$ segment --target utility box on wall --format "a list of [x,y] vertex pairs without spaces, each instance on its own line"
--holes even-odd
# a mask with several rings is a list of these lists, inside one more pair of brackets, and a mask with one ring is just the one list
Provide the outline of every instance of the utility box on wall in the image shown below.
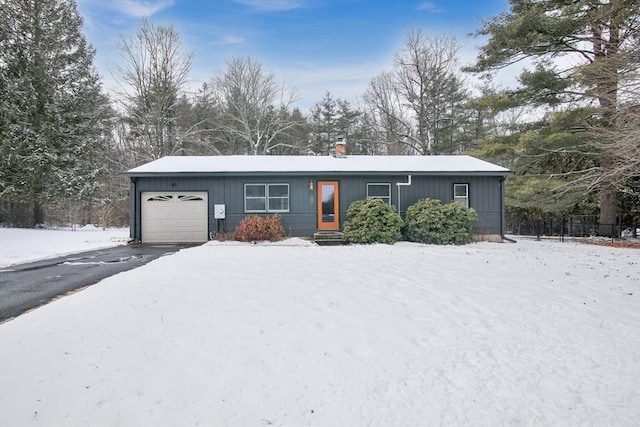
[[226,217],[226,205],[224,204],[215,204],[214,207],[214,219],[225,219]]

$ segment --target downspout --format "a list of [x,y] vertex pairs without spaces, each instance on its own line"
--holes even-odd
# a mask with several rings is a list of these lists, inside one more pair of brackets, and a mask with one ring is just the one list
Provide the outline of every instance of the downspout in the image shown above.
[[505,196],[505,187],[504,183],[505,181],[505,177],[500,177],[499,185],[500,189],[500,233],[502,239],[511,243],[516,243],[516,241],[505,236],[504,230],[505,224],[505,202],[504,204]]
[[130,196],[130,210],[129,208],[130,216],[130,239],[127,243],[138,241],[137,236],[137,221],[139,209],[138,205],[137,188],[137,180],[135,177],[131,177]]
[[399,215],[401,212],[401,200],[400,187],[403,186],[410,186],[412,183],[412,175],[408,175],[408,181],[404,183],[400,182],[397,182],[396,184],[398,188],[397,189],[397,196],[398,204],[397,209]]

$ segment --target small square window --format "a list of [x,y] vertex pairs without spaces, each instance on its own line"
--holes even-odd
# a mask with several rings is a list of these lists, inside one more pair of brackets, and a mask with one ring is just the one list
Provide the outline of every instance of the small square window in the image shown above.
[[381,199],[391,205],[391,183],[367,183],[367,199],[371,199],[376,198]]

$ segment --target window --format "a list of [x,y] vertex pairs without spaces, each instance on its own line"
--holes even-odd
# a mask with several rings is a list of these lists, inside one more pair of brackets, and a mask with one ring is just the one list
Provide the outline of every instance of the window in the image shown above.
[[454,184],[454,202],[458,203],[468,208],[469,207],[468,184]]
[[170,195],[158,195],[152,196],[147,198],[147,201],[152,202],[169,202],[173,200],[173,195],[168,194]]
[[203,201],[203,198],[198,196],[190,195],[178,195],[178,199],[181,201]]
[[289,212],[289,184],[267,184],[268,202],[268,212]]
[[289,212],[289,184],[245,184],[244,190],[245,208],[245,212]]
[[391,205],[391,184],[387,183],[367,183],[367,199],[381,199]]
[[266,184],[245,184],[245,212],[266,212]]

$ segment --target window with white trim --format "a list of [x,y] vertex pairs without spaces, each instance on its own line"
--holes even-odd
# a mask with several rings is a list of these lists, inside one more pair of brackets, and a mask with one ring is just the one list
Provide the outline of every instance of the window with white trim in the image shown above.
[[469,206],[469,201],[468,184],[454,184],[454,194],[453,196],[454,202],[458,203],[468,208]]
[[367,199],[381,199],[391,205],[391,183],[367,183]]
[[285,183],[279,183],[275,184],[244,184],[244,210],[249,213],[270,212],[289,212],[289,184]]

